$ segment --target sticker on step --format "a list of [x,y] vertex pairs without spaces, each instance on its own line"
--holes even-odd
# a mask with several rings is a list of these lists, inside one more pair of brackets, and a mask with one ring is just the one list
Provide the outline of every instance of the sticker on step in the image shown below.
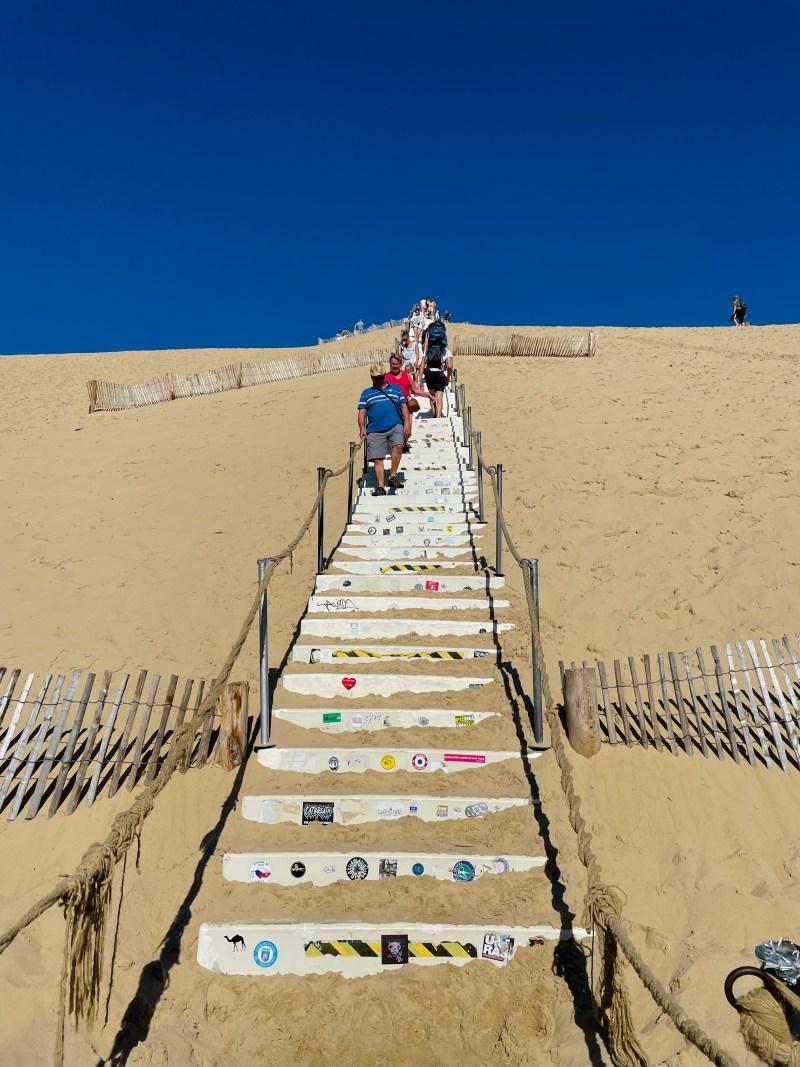
[[397,859],[385,858],[379,859],[379,879],[392,878],[397,878]]
[[474,880],[475,876],[475,868],[473,864],[466,860],[459,860],[453,866],[451,871],[454,881],[459,882],[469,882]]
[[486,764],[486,756],[482,754],[472,753],[450,753],[444,752],[444,763],[457,763]]
[[294,770],[301,771],[306,769],[309,757],[309,753],[301,751],[295,752],[284,752],[281,757],[282,767],[287,770]]
[[253,957],[255,962],[258,966],[266,969],[271,967],[277,962],[278,956],[278,948],[274,942],[267,940],[263,940],[256,945],[253,951]]
[[438,581],[427,580],[424,587],[426,591],[438,592],[440,587],[440,582]]
[[477,802],[471,805],[467,805],[464,812],[465,816],[469,818],[479,817],[488,813],[489,809],[488,805],[484,802]]
[[424,753],[417,753],[412,756],[411,762],[413,770],[421,771],[426,770],[430,762]]
[[455,717],[455,727],[469,727],[474,725],[475,719],[473,714],[457,714]]
[[388,753],[381,758],[380,763],[383,770],[388,771],[394,770],[396,763],[396,758]]
[[369,873],[369,867],[368,863],[363,857],[355,856],[348,860],[345,867],[345,871],[349,880],[363,880],[367,878]]
[[335,802],[314,802],[304,801],[302,804],[302,825],[309,825],[313,823],[329,824],[333,824],[334,814]]
[[323,724],[341,723],[341,712],[325,712],[322,716],[322,720]]
[[290,872],[293,877],[299,879],[305,875],[306,871],[306,865],[301,861],[294,861],[290,867]]
[[375,526],[369,526],[367,531],[369,536],[370,535],[375,535],[377,531]]
[[355,687],[357,683],[357,679],[354,677],[349,676],[341,678],[341,683],[347,691],[351,691]]
[[385,965],[400,965],[408,963],[409,955],[409,940],[408,935],[394,934],[381,935],[381,962]]
[[340,766],[338,757],[335,756],[331,756],[328,761],[328,766],[330,771],[334,772],[338,771]]
[[437,805],[436,812],[436,817],[439,818],[445,818],[445,819],[449,817],[449,805]]
[[514,943],[514,938],[509,935],[495,932],[487,932],[484,937],[482,951],[482,957],[491,960],[502,963],[508,962],[513,957]]
[[272,871],[271,864],[266,860],[261,860],[252,864],[249,870],[250,881],[257,882],[264,882],[269,880],[272,875]]

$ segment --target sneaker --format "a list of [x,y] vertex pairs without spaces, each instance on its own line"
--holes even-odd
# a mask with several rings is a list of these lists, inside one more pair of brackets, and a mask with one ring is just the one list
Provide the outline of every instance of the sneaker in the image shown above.
[[403,454],[410,454],[411,450],[410,445],[406,444],[403,448]]
[[390,490],[396,490],[402,488],[402,484],[403,484],[397,476],[389,477],[389,483]]
[[387,495],[385,488],[381,487],[377,487],[371,491],[371,496],[375,497]]

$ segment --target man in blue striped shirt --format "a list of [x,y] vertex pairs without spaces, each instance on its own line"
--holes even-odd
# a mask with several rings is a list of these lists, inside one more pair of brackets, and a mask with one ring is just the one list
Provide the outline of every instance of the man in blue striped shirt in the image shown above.
[[411,420],[404,394],[400,388],[385,381],[386,367],[381,363],[372,363],[369,369],[373,385],[363,391],[358,402],[358,422],[360,439],[367,441],[367,460],[374,463],[377,486],[372,492],[373,496],[386,495],[384,461],[386,454],[391,453],[391,468],[389,482],[389,490],[392,494],[401,484],[397,476],[402,456],[402,449],[411,432]]

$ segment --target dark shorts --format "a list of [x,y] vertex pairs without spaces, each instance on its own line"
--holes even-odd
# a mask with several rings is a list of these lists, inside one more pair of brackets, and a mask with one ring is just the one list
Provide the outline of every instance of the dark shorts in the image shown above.
[[429,370],[425,372],[425,383],[429,392],[442,392],[446,388],[447,380],[447,376],[443,372]]
[[393,447],[402,447],[405,443],[405,436],[402,422],[398,423],[387,431],[375,431],[367,434],[367,460],[371,461],[384,458],[388,454],[390,454]]

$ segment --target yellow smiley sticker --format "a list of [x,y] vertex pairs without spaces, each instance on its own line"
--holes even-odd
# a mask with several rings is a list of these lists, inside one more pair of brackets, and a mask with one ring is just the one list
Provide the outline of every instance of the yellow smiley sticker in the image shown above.
[[452,533],[453,531],[453,527],[452,525],[448,525],[446,528],[447,533]]
[[384,770],[389,771],[395,769],[396,761],[394,756],[388,754],[381,757],[381,766]]

